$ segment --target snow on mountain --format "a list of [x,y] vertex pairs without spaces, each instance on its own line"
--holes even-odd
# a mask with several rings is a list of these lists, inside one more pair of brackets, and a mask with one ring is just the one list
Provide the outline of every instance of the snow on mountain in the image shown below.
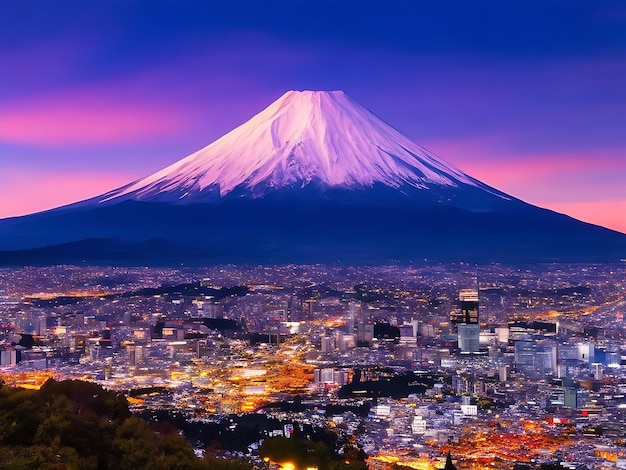
[[204,148],[173,164],[149,176],[112,191],[98,198],[100,202],[125,199],[148,200],[156,197],[162,200],[169,198],[191,202],[210,192],[224,196],[237,188],[249,192],[255,197],[263,196],[268,190],[286,187],[303,187],[313,182],[322,186],[356,189],[372,187],[377,182],[396,189],[404,185],[425,190],[434,185],[440,187],[475,186],[507,200],[505,195],[475,180],[416,144],[340,91],[289,91],[254,117]]
[[497,262],[562,261],[615,261],[626,257],[626,236],[527,204],[479,182],[421,148],[341,92],[290,91],[247,122],[205,148],[152,175],[100,196],[40,213],[0,221],[0,265],[22,265],[84,263],[123,265],[197,265],[232,263],[412,263],[419,260]]

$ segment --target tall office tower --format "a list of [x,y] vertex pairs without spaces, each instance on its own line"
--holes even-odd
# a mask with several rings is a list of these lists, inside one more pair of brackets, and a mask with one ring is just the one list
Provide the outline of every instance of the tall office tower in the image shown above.
[[461,289],[459,296],[459,307],[451,310],[450,315],[450,324],[453,332],[458,334],[458,343],[462,353],[475,353],[479,352],[479,304],[478,291],[475,289]]
[[325,354],[328,354],[334,352],[333,338],[329,336],[323,336],[321,339],[321,352]]
[[462,289],[459,294],[460,307],[463,323],[470,324],[479,324],[479,300],[478,291],[474,289]]
[[135,367],[137,363],[136,356],[136,348],[134,344],[130,345],[130,344],[126,346],[126,349],[128,353],[128,365],[131,367]]
[[517,371],[521,372],[527,375],[534,375],[536,372],[536,345],[534,339],[529,336],[523,336],[515,341],[515,347],[514,360]]
[[315,316],[315,299],[309,299],[303,301],[302,306],[304,313],[304,319],[310,321],[314,320]]
[[335,343],[336,347],[339,352],[344,352],[347,348],[346,342],[344,338],[344,332],[337,330],[335,332]]
[[556,373],[558,371],[557,350],[557,344],[549,341],[541,341],[535,344],[535,361],[536,371],[542,376],[552,373]]
[[594,343],[590,342],[576,342],[577,350],[577,359],[580,361],[589,363],[594,362],[595,356],[595,347]]
[[601,380],[604,378],[603,371],[603,364],[599,363],[593,363],[592,365],[594,373],[594,379],[597,380]]
[[353,334],[355,328],[356,322],[360,321],[362,314],[362,307],[360,303],[350,302],[348,308],[348,320],[347,322],[348,334]]
[[287,321],[300,321],[300,309],[299,307],[300,303],[298,298],[294,292],[292,292],[289,302],[287,316]]
[[365,343],[369,345],[372,341],[374,336],[374,325],[370,323],[365,323],[364,321],[360,321],[357,326],[357,345],[362,347]]
[[479,352],[480,327],[477,323],[462,323],[457,325],[458,331],[458,345],[462,353],[466,354]]
[[216,319],[223,319],[223,305],[219,303],[209,303],[208,305],[204,305],[203,309],[207,318]]
[[5,365],[13,365],[17,364],[18,360],[18,354],[16,349],[11,348],[9,349],[3,349],[0,353],[0,365],[4,366]]
[[460,324],[479,324],[479,304],[478,291],[475,289],[461,289],[459,296],[459,304],[458,308],[453,308],[450,313],[450,323],[454,331],[457,332],[458,326]]
[[574,409],[578,409],[578,396],[577,389],[572,387],[563,387],[564,395],[564,407]]
[[508,378],[509,374],[510,366],[508,365],[499,365],[498,369],[499,379],[502,382],[506,382]]

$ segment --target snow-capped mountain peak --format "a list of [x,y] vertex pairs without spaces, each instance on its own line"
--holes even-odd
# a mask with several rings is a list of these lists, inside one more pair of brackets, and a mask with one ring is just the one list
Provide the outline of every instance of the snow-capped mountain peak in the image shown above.
[[247,122],[201,150],[152,175],[97,197],[36,214],[0,221],[0,264],[74,263],[161,265],[197,265],[228,263],[412,263],[420,260],[526,262],[530,259],[545,261],[615,261],[626,257],[626,236],[527,204],[479,182],[421,148],[341,92],[290,91]]
[[192,201],[211,193],[223,196],[237,189],[259,197],[276,188],[305,186],[314,183],[324,187],[367,188],[379,182],[394,189],[404,185],[426,189],[434,185],[439,187],[465,185],[475,186],[493,191],[416,144],[340,91],[288,91],[265,109],[246,122],[204,148],[153,174],[102,196],[100,202],[124,199],[148,200],[152,198]]

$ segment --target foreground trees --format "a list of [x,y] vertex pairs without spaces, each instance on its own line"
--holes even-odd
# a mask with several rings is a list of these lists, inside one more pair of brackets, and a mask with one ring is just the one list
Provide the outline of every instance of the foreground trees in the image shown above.
[[[126,399],[121,395],[89,382],[48,380],[39,391],[0,386],[0,467],[18,470],[42,469],[51,470],[134,470],[138,469],[165,470],[179,469],[184,470],[244,470],[253,468],[251,464],[243,461],[218,459],[208,451],[205,459],[197,458],[192,448],[175,425],[167,422],[150,423],[130,413]],[[289,439],[282,437],[265,438],[259,453],[274,462],[293,462],[297,468],[316,467],[322,470],[362,470],[366,468],[363,452],[351,442],[346,442],[340,453],[333,451],[338,436],[327,431],[313,436],[304,436],[297,432]]]
[[[182,437],[174,426],[166,424],[154,425],[132,415],[124,397],[88,382],[50,380],[38,391],[0,387],[0,460],[2,468],[20,469],[61,469],[94,470],[117,469],[122,470],[148,469],[204,469],[215,468],[215,462],[209,459],[203,460],[197,458],[188,442]],[[233,469],[240,470],[251,467],[244,463],[223,461],[218,464],[225,470]]]
[[280,437],[265,438],[260,449],[260,455],[274,462],[282,463],[291,462],[296,469],[317,468],[321,470],[366,470],[367,466],[363,460],[363,455],[354,447],[350,447],[344,452],[344,456],[340,458],[332,453],[328,445],[322,441],[314,441],[300,437],[294,436],[290,438]]

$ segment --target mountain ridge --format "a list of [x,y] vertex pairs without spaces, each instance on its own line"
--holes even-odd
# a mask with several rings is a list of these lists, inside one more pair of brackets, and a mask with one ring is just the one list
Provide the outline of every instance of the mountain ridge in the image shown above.
[[260,199],[251,201],[234,199],[224,204],[196,204],[181,206],[164,203],[129,201],[113,206],[102,206],[95,210],[55,214],[55,225],[68,228],[68,232],[57,234],[56,240],[43,246],[36,240],[21,249],[0,250],[0,264],[46,264],[191,265],[241,263],[325,263],[370,264],[461,261],[518,263],[523,262],[593,261],[601,262],[618,261],[626,251],[626,237],[612,231],[588,224],[542,209],[537,213],[531,208],[519,212],[475,213],[452,207],[414,207],[386,205],[376,208],[366,205],[311,204],[303,206],[296,201],[292,205]]
[[479,181],[426,151],[341,92],[288,92],[245,123],[204,148],[151,175],[96,197],[36,214],[0,220],[0,265],[78,263],[164,265],[224,263],[301,263],[334,262],[362,264],[432,260],[441,261],[511,262],[530,261],[616,261],[626,258],[626,235],[522,202]]

